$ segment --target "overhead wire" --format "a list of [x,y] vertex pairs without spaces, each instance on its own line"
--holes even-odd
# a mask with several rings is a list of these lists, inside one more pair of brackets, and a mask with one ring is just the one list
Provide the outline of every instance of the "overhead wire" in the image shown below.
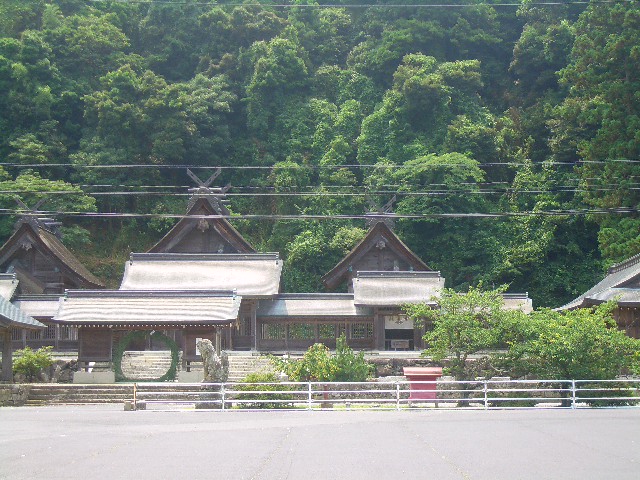
[[377,218],[382,219],[419,219],[442,218],[479,218],[536,217],[579,216],[594,215],[635,214],[640,212],[638,208],[624,207],[605,209],[559,209],[540,211],[502,212],[452,212],[409,214],[394,213],[390,214],[373,213],[365,214],[339,214],[335,215],[323,214],[268,214],[198,215],[159,213],[88,212],[51,210],[0,209],[0,216],[19,215],[35,217],[45,216],[87,218],[122,219],[126,218],[163,219],[196,219],[257,220],[348,220]]
[[[335,192],[306,192],[294,191],[288,192],[284,191],[258,192],[226,192],[223,196],[230,197],[364,197],[374,195],[425,196],[435,196],[469,194],[474,195],[509,194],[573,193],[603,192],[610,191],[630,191],[640,190],[640,184],[634,184],[639,186],[620,188],[576,188],[572,186],[560,186],[548,188],[530,189],[511,188],[493,189],[438,189],[418,191],[386,190],[373,190],[355,191]],[[158,191],[99,191],[55,190],[0,190],[0,195],[11,195],[30,194],[58,196],[63,195],[112,196],[136,196],[191,197],[193,193]]]
[[[70,167],[80,169],[121,169],[132,168],[151,169],[212,170],[216,169],[227,170],[285,170],[295,168],[313,170],[328,170],[361,168],[394,169],[407,168],[411,165],[401,164],[352,164],[330,165],[296,165],[295,167],[275,165],[233,165],[227,166],[207,165],[191,165],[187,164],[175,165],[140,164],[109,164],[87,165],[72,163],[40,163],[26,164],[11,162],[0,162],[0,167],[25,168],[41,168]],[[575,166],[592,164],[597,165],[612,163],[640,164],[640,159],[622,159],[584,160],[579,160],[574,162],[562,161],[538,162],[534,163],[528,162],[494,162],[478,163],[472,166],[481,168],[490,167],[552,166],[559,165]],[[444,162],[431,165],[435,167],[465,167],[457,163],[448,163]]]
[[[487,6],[494,7],[519,7],[525,4],[521,2],[499,3],[482,2],[478,3],[452,3],[430,4],[426,3],[418,4],[411,3],[401,4],[334,4],[323,4],[261,3],[242,3],[238,2],[228,3],[176,0],[178,1],[164,0],[88,0],[93,3],[139,4],[189,6],[234,7],[273,8],[306,8],[317,9],[334,8],[357,9],[380,8],[402,9],[413,8],[466,8]],[[525,6],[550,6],[583,5],[593,3],[604,4],[628,3],[632,0],[571,0],[564,2],[559,1],[545,2],[528,2]]]

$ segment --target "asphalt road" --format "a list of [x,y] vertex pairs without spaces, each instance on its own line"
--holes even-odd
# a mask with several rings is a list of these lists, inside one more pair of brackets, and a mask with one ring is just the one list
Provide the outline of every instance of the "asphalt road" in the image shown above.
[[581,479],[640,479],[640,410],[437,411],[247,412],[178,411],[174,412],[147,411],[125,412],[121,406],[102,406],[21,408],[0,408],[0,479],[191,479],[368,479]]

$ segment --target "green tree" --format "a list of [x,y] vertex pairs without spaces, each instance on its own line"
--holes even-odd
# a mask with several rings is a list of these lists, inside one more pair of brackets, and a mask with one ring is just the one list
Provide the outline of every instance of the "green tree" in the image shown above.
[[[84,212],[96,212],[96,199],[85,194],[80,187],[71,184],[60,180],[55,181],[43,178],[38,174],[31,171],[26,171],[13,179],[2,169],[0,169],[0,191],[5,192],[0,195],[0,206],[13,211],[17,207],[15,199],[19,199],[30,208],[40,200],[46,198],[47,202],[42,206],[41,210],[53,212],[59,211]],[[12,233],[15,217],[4,216],[0,221],[0,237],[6,238]],[[73,233],[77,236],[83,235],[76,229]]]
[[[569,97],[554,111],[554,117],[550,122],[553,133],[552,145],[556,159],[564,161],[586,161],[577,169],[580,176],[581,198],[587,205],[602,208],[616,208],[623,207],[637,209],[640,199],[638,192],[631,185],[640,174],[640,167],[634,162],[640,155],[640,103],[636,94],[640,89],[640,7],[636,1],[626,4],[614,4],[608,5],[590,4],[575,24],[575,40],[568,65],[560,71],[560,81],[570,89]],[[623,216],[597,216],[593,219],[599,223],[602,233],[599,237],[602,252],[611,264],[637,253],[640,220],[636,213]]]
[[509,346],[509,359],[513,360],[512,365],[517,372],[538,378],[567,380],[574,379],[596,380],[611,379],[625,372],[636,372],[640,367],[640,341],[631,338],[618,328],[612,315],[617,303],[610,302],[594,308],[578,309],[562,312],[546,309],[536,310],[527,318],[529,325],[524,335],[519,338],[515,337]]
[[426,347],[424,354],[431,357],[436,361],[445,363],[444,373],[454,376],[457,381],[468,381],[487,374],[483,369],[487,365],[481,359],[488,360],[490,351],[499,346],[502,340],[499,334],[504,323],[513,321],[524,314],[520,310],[510,311],[504,309],[502,294],[506,287],[484,292],[481,288],[471,287],[466,293],[459,293],[450,289],[444,289],[439,297],[433,299],[438,302],[438,308],[434,308],[427,304],[410,304],[403,307],[408,316],[418,322],[431,322],[433,326],[424,336]]

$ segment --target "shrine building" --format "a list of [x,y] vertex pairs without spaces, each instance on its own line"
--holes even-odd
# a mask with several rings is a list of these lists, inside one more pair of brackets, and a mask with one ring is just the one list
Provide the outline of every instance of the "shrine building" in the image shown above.
[[[14,305],[47,327],[39,333],[13,333],[14,346],[53,344],[59,350],[77,350],[80,364],[112,361],[115,346],[133,331],[160,332],[162,336],[148,335],[133,340],[129,348],[142,350],[165,349],[163,338],[175,343],[182,353],[182,363],[199,360],[196,339],[209,338],[223,349],[265,352],[302,352],[315,343],[323,343],[332,348],[343,333],[349,345],[358,350],[409,351],[422,349],[425,326],[416,325],[401,310],[406,303],[427,303],[436,307],[438,294],[444,288],[445,280],[438,271],[433,271],[398,238],[387,215],[370,215],[367,235],[322,279],[330,293],[284,293],[281,288],[282,260],[278,253],[258,253],[230,223],[224,201],[226,190],[203,184],[192,190],[186,215],[146,253],[131,253],[118,290],[107,290],[61,243],[50,223],[30,217],[19,224],[15,233],[0,250],[0,267],[16,276],[17,285],[11,297]],[[505,307],[531,311],[531,301],[526,294],[505,294]],[[344,293],[331,293],[341,287]]]
[[629,337],[640,338],[640,253],[608,268],[607,276],[583,294],[558,309],[559,311],[581,308],[592,307],[608,301],[615,301],[617,306],[613,313],[619,328],[625,331]]

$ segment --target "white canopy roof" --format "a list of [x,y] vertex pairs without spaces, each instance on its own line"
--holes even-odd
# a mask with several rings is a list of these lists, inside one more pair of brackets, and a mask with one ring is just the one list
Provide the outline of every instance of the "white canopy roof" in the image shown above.
[[282,263],[277,253],[261,254],[151,254],[132,254],[131,259],[126,265],[120,290],[171,290],[180,291],[203,290],[235,290],[239,296],[260,297],[273,296],[279,292]]
[[174,326],[225,324],[237,319],[241,298],[231,291],[195,291],[187,292],[165,291],[142,291],[70,290],[60,301],[60,308],[53,320],[80,325],[159,326]]
[[433,297],[438,296],[440,291],[444,288],[445,279],[440,276],[440,272],[428,271],[394,271],[364,272],[360,271],[353,280],[354,301],[356,305],[385,306],[395,306],[410,303],[422,303],[435,304]]

